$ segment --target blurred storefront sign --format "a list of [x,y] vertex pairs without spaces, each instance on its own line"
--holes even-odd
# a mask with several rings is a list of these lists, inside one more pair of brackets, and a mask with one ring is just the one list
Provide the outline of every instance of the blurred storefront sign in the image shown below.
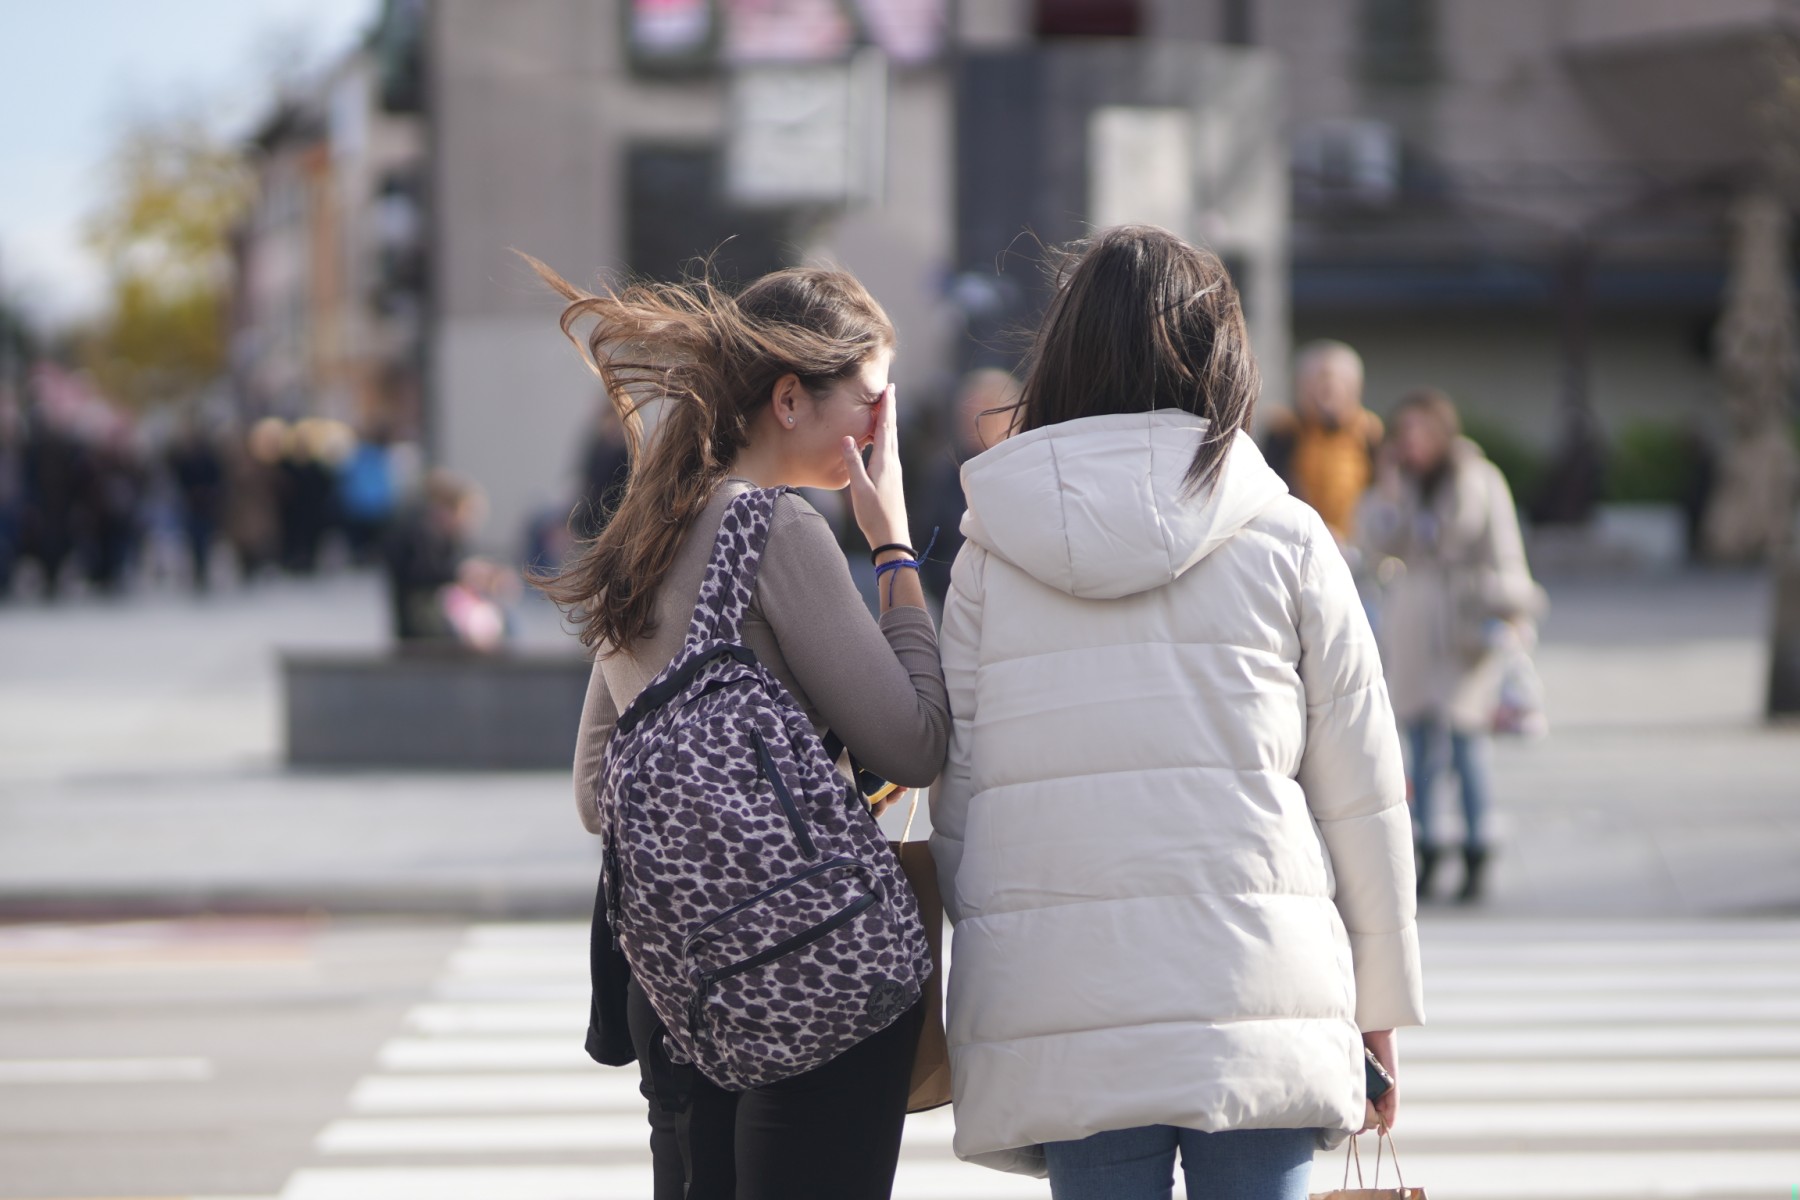
[[741,67],[733,77],[729,105],[726,184],[731,202],[747,207],[852,203],[879,198],[884,182],[887,70],[879,51],[861,51],[847,64]]
[[842,63],[863,46],[879,49],[898,65],[911,66],[933,63],[942,55],[948,32],[948,0],[630,0],[621,8],[626,43],[633,67],[646,73],[689,73],[748,65]]
[[630,0],[620,8],[625,25],[625,40],[633,67],[647,71],[683,71],[705,68],[716,58],[719,18],[714,0]]
[[948,0],[856,0],[855,9],[870,43],[880,49],[896,64],[908,66],[933,62],[942,55],[948,30]]
[[845,58],[854,42],[855,29],[845,8],[835,0],[725,0],[726,30],[723,58],[730,64],[829,62]]

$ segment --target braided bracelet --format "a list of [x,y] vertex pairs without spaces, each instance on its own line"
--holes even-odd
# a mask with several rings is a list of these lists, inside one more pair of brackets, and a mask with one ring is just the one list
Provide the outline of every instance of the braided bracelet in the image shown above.
[[[904,569],[920,570],[934,547],[940,530],[934,527],[924,555],[918,555],[909,547],[901,545],[886,545],[878,548],[872,553],[872,558],[887,550],[904,550],[908,557],[876,565],[875,576],[879,593],[882,576]],[[888,590],[887,602],[891,605],[893,601],[891,583]]]

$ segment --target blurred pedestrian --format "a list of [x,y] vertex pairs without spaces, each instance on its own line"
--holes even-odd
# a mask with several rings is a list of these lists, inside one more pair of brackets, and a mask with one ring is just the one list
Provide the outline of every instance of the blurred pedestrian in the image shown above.
[[14,568],[19,551],[24,502],[23,416],[9,396],[0,395],[0,601],[10,596]]
[[455,583],[465,554],[466,539],[478,517],[480,500],[461,478],[441,468],[430,471],[419,499],[401,511],[390,530],[385,547],[385,563],[389,587],[393,634],[399,642],[453,641],[455,636],[443,603],[443,591]]
[[286,444],[286,454],[279,464],[280,487],[278,493],[283,567],[292,573],[311,574],[317,570],[323,538],[337,517],[337,481],[333,451],[337,436],[330,423],[317,418],[309,418],[296,423]]
[[581,468],[581,494],[569,523],[577,539],[590,542],[603,531],[624,494],[630,468],[629,451],[623,428],[609,401],[602,401],[583,449]]
[[21,455],[23,491],[20,507],[20,554],[39,566],[45,598],[54,600],[60,592],[64,569],[74,553],[85,491],[84,481],[88,469],[86,451],[73,437],[47,420],[40,411],[28,416]]
[[1363,404],[1364,365],[1359,353],[1342,341],[1320,340],[1302,347],[1295,365],[1295,410],[1272,415],[1263,443],[1264,455],[1292,492],[1317,511],[1343,547],[1353,547],[1357,506],[1374,477],[1375,455],[1383,435],[1382,421]]
[[339,471],[337,483],[342,519],[353,559],[358,562],[370,562],[379,555],[388,523],[392,520],[398,504],[398,490],[387,436],[384,430],[377,429],[358,441]]
[[928,476],[928,486],[923,495],[923,529],[936,531],[936,545],[921,575],[927,591],[940,606],[950,587],[950,566],[964,542],[960,524],[966,508],[962,479],[964,463],[1003,441],[1020,397],[1018,382],[1010,372],[995,368],[982,368],[969,372],[960,383],[954,405],[951,452]]
[[78,526],[84,544],[82,557],[89,582],[102,593],[118,594],[124,590],[140,543],[144,471],[124,429],[106,436],[88,450],[80,501],[81,522]]
[[1246,432],[1260,383],[1237,293],[1220,259],[1160,229],[1130,225],[1101,232],[1062,271],[1034,348],[1011,438],[965,466],[969,539],[956,561],[941,631],[954,726],[949,761],[931,796],[934,854],[954,931],[947,1019],[955,1082],[956,1154],[991,1167],[1047,1174],[1057,1200],[1167,1200],[1179,1152],[1191,1194],[1305,1200],[1315,1149],[1396,1114],[1393,1091],[1371,1112],[1364,1097],[1365,1050],[1393,1071],[1395,1027],[1422,1023],[1422,991],[1401,750],[1372,635],[1344,558],[1319,515],[1289,495]]
[[227,536],[238,561],[241,577],[248,582],[278,563],[280,554],[280,464],[286,455],[290,430],[280,418],[268,417],[257,421],[243,438],[232,443],[227,459],[227,498],[224,522]]
[[226,482],[224,462],[216,443],[197,423],[189,421],[169,447],[167,464],[179,497],[181,525],[190,560],[193,587],[199,592],[208,591],[210,581],[211,550],[224,511]]
[[429,472],[418,502],[402,510],[391,526],[384,549],[394,635],[401,644],[459,645],[486,653],[499,649],[509,631],[508,608],[520,588],[514,571],[469,554],[469,542],[486,518],[486,498],[477,487],[442,467]]
[[1530,575],[1514,502],[1504,477],[1474,442],[1461,436],[1460,415],[1443,392],[1425,388],[1403,397],[1391,416],[1392,435],[1383,456],[1378,481],[1361,508],[1361,537],[1383,590],[1381,632],[1382,658],[1396,713],[1407,735],[1420,895],[1427,896],[1441,855],[1434,814],[1435,784],[1444,767],[1444,749],[1459,781],[1464,824],[1461,850],[1465,871],[1458,898],[1466,903],[1481,898],[1490,854],[1488,745],[1499,707],[1506,660],[1544,609],[1544,595]]

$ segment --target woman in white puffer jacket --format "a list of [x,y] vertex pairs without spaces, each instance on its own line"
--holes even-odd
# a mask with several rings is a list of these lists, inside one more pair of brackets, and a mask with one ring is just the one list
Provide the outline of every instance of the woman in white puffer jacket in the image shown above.
[[[1394,1070],[1394,1027],[1423,1023],[1411,838],[1399,741],[1371,631],[1336,542],[1316,513],[1288,494],[1245,433],[1259,384],[1235,290],[1219,259],[1159,229],[1129,226],[1106,231],[1071,253],[1040,331],[1010,439],[968,462],[962,475],[969,506],[940,639],[954,722],[949,766],[932,795],[933,847],[954,929],[948,1005],[959,1156],[1002,1169],[1049,1175],[1056,1199],[1168,1197],[1179,1149],[1191,1199],[1286,1200],[1305,1196],[1313,1151],[1365,1126],[1364,1044]],[[1392,1124],[1397,1087],[1378,1110]]]

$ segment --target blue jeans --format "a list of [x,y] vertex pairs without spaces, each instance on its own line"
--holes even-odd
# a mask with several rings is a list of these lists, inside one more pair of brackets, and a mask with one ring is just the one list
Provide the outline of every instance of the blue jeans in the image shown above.
[[1189,1200],[1307,1200],[1317,1129],[1254,1129],[1208,1132],[1158,1125],[1099,1133],[1082,1140],[1047,1143],[1045,1151],[1053,1200],[1171,1200],[1175,1162],[1179,1150]]
[[1435,785],[1443,770],[1442,749],[1447,732],[1452,767],[1457,775],[1466,831],[1465,845],[1478,848],[1486,846],[1485,818],[1488,804],[1487,751],[1489,740],[1485,735],[1461,733],[1429,719],[1412,723],[1407,729],[1410,755],[1409,769],[1413,792],[1413,814],[1420,842],[1426,846],[1436,845],[1432,831],[1432,804]]

